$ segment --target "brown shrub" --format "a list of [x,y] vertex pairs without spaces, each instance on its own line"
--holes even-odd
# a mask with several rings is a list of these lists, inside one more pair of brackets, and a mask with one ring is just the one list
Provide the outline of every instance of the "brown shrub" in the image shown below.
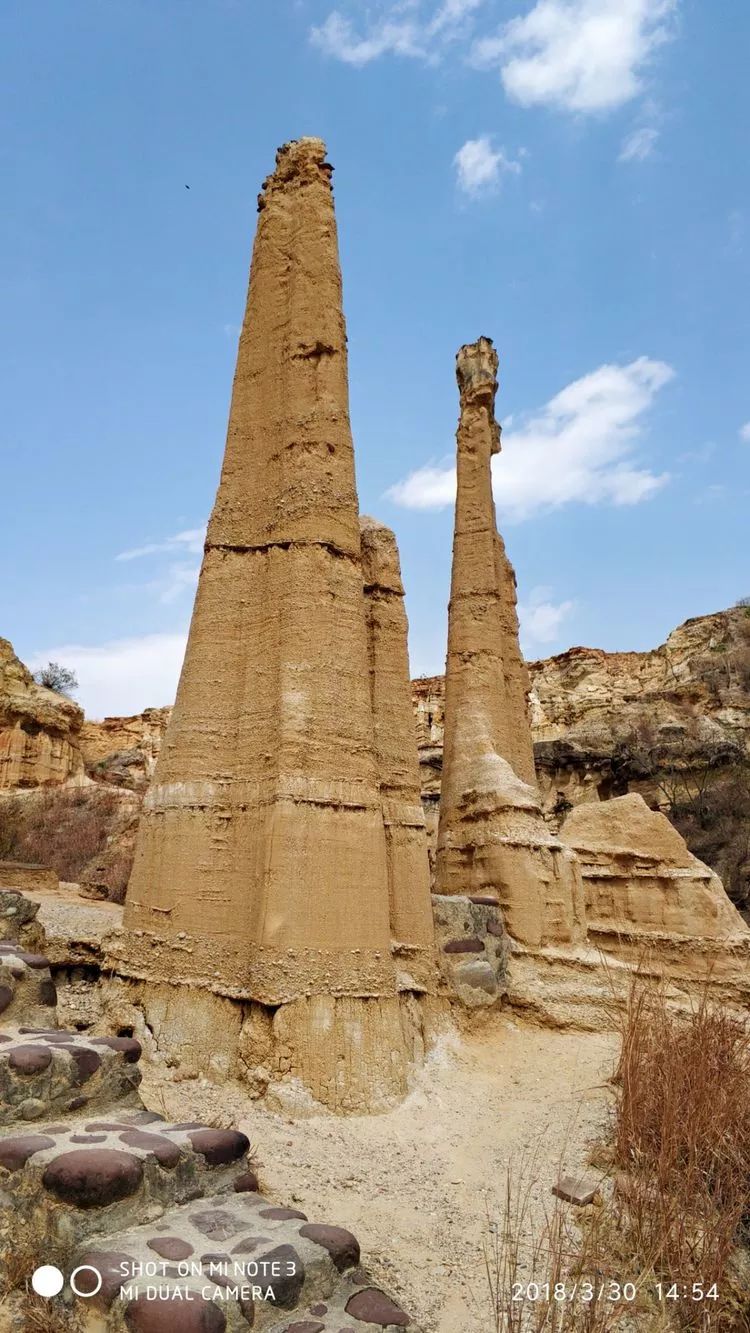
[[614,1333],[619,1329],[633,1330],[633,1320],[640,1318],[645,1308],[638,1282],[632,1282],[633,1294],[624,1302],[607,1299],[603,1294],[622,1272],[621,1257],[612,1246],[612,1230],[601,1209],[589,1209],[585,1225],[579,1228],[570,1208],[555,1197],[547,1207],[539,1203],[539,1183],[532,1159],[525,1159],[507,1171],[503,1195],[496,1219],[488,1216],[487,1237],[483,1247],[484,1286],[489,1298],[489,1326],[493,1333]]
[[117,836],[123,831],[123,819],[133,824],[132,812],[127,812],[117,792],[89,787],[83,788],[50,790],[3,800],[0,804],[0,854],[3,859],[41,863],[53,868],[62,880],[78,882],[88,865],[96,863],[97,878],[116,902],[123,900],[132,861],[132,839],[126,836],[121,846]]
[[[484,1248],[485,1293],[489,1295],[489,1328],[495,1333],[645,1333],[693,1329],[708,1333],[749,1333],[750,1304],[747,1273],[750,1268],[750,1030],[702,996],[690,1013],[673,1011],[661,990],[636,980],[622,1022],[621,1054],[614,1078],[617,1090],[611,1143],[599,1146],[599,1164],[614,1172],[614,1180],[602,1183],[601,1204],[574,1210],[556,1201],[545,1204],[533,1160],[514,1164],[494,1220],[488,1217],[488,1238]],[[694,1299],[697,1288],[710,1293],[716,1283],[716,1298]],[[613,1283],[620,1290],[617,1300],[607,1298]],[[555,1298],[555,1284],[559,1284],[563,1298]]]
[[615,1126],[615,1158],[626,1174],[622,1189],[629,1242],[639,1261],[666,1282],[717,1284],[718,1301],[705,1303],[679,1302],[674,1312],[683,1326],[704,1327],[709,1312],[715,1328],[746,1329],[745,1317],[739,1309],[732,1277],[738,1244],[746,1242],[750,1218],[750,1034],[747,1027],[710,1002],[705,993],[689,1014],[671,1011],[661,990],[635,985],[623,1020],[622,1047],[616,1079],[620,1087]]

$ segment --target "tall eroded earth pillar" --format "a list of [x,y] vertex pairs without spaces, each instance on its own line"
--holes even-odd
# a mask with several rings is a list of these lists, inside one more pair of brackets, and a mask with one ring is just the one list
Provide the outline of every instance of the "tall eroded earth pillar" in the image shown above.
[[457,484],[446,676],[444,752],[436,865],[436,892],[447,895],[496,893],[510,934],[528,945],[582,938],[585,927],[580,877],[574,856],[549,834],[543,821],[535,783],[532,738],[527,702],[528,680],[519,645],[515,576],[497,528],[492,490],[491,457],[500,450],[500,429],[494,413],[499,358],[490,339],[484,338],[461,348],[457,356],[460,415],[457,437]]
[[347,352],[331,175],[322,140],[307,138],[284,145],[263,188],[220,483],[208,531],[186,655],[171,721],[143,813],[125,911],[125,936],[115,950],[119,973],[148,982],[204,987],[219,995],[285,1009],[273,1019],[280,1058],[274,1072],[298,1077],[318,1099],[343,1108],[371,1104],[401,1091],[408,1054],[391,943],[388,848],[376,751],[358,509],[348,402]]
[[370,666],[370,682],[374,723],[375,747],[385,829],[391,932],[395,955],[406,973],[427,983],[433,967],[434,929],[430,893],[430,875],[424,812],[421,801],[419,767],[408,657],[408,630],[398,549],[394,533],[376,520],[363,516],[360,520]]

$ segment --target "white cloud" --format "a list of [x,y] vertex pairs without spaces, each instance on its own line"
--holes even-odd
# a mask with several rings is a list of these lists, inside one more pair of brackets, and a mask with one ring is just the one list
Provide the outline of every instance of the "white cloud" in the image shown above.
[[750,421],[743,424],[739,431],[739,436],[742,441],[746,442],[750,442]]
[[325,54],[355,66],[362,66],[387,53],[416,57],[425,56],[426,52],[419,42],[419,30],[414,22],[383,20],[372,27],[364,37],[357,36],[351,20],[345,17],[338,11],[333,11],[322,25],[312,28],[310,36],[313,44]]
[[634,131],[624,139],[618,160],[623,162],[634,161],[642,161],[650,156],[659,137],[658,129],[651,127],[643,127]]
[[175,552],[182,551],[194,554],[202,554],[206,530],[205,525],[200,528],[183,531],[161,541],[147,544],[121,552],[115,558],[119,561],[127,561],[166,552]]
[[594,112],[619,106],[635,97],[642,90],[644,69],[656,49],[670,37],[669,16],[675,12],[678,0],[539,0],[527,14],[513,18],[495,36],[482,38],[473,45],[472,60],[478,67],[499,67],[506,94],[523,106],[546,105],[579,112]]
[[454,467],[433,463],[418,469],[388,489],[385,495],[403,508],[428,510],[444,508],[453,504],[456,494],[456,476]]
[[444,0],[434,17],[427,25],[427,33],[432,36],[448,31],[455,36],[470,16],[480,8],[485,0]]
[[472,196],[495,189],[498,185],[502,174],[509,173],[520,174],[521,166],[519,162],[508,158],[502,149],[494,150],[490,136],[485,135],[473,140],[467,140],[455,155],[454,162],[457,172],[457,184],[462,191]]
[[321,25],[311,27],[310,42],[325,54],[356,67],[361,67],[386,54],[392,54],[431,61],[438,57],[442,48],[454,41],[461,35],[484,0],[444,0],[438,7],[430,6],[431,13],[424,12],[420,0],[395,0],[382,8],[379,16],[369,22],[363,33],[359,33],[351,19],[337,9],[332,11]]
[[532,590],[527,603],[519,602],[518,609],[521,637],[526,655],[526,646],[552,643],[558,638],[560,627],[575,607],[574,601],[568,600],[557,603],[550,600],[552,590],[547,587],[537,587]]
[[[643,430],[643,420],[659,390],[671,380],[675,372],[665,363],[641,357],[625,366],[606,364],[568,385],[548,402],[542,410],[503,435],[502,452],[494,459],[493,486],[497,507],[503,519],[521,521],[570,503],[632,505],[649,498],[668,481],[668,473],[657,474],[637,464],[632,452]],[[388,490],[389,497],[406,508],[435,509],[451,505],[455,497],[455,469],[453,464],[431,463],[408,476]]]
[[[163,604],[171,604],[186,590],[193,590],[197,584],[200,568],[200,562],[179,559],[173,561],[142,586],[143,591],[155,597]],[[121,552],[114,558],[119,562],[127,562],[148,557],[168,555],[174,556],[201,555],[203,551],[206,529],[205,525],[198,528],[185,530],[165,539]]]
[[162,604],[171,604],[186,590],[192,591],[196,588],[200,571],[200,565],[196,563],[175,563],[170,565],[163,575],[151,581],[147,586],[148,590],[154,593]]
[[73,669],[78,677],[79,689],[75,697],[90,718],[135,714],[150,706],[160,706],[173,703],[184,655],[187,635],[183,633],[160,633],[109,641],[99,645],[62,644],[52,646],[36,653],[29,664],[34,671],[52,659]]

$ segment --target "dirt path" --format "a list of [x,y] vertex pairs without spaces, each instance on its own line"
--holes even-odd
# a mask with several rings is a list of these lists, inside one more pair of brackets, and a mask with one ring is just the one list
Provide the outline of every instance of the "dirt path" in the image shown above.
[[144,1085],[145,1099],[154,1107],[176,1117],[218,1117],[238,1124],[257,1146],[264,1193],[299,1206],[312,1219],[346,1226],[359,1237],[365,1262],[429,1333],[489,1333],[489,1304],[482,1261],[482,1241],[504,1183],[506,1167],[533,1156],[536,1207],[547,1204],[562,1161],[566,1169],[585,1165],[588,1144],[604,1130],[610,1096],[604,1084],[613,1066],[617,1040],[611,1035],[555,1032],[522,1026],[501,1016],[479,1034],[444,1040],[418,1075],[415,1089],[403,1104],[385,1115],[353,1118],[322,1116],[297,1121],[261,1109],[234,1089],[219,1090],[196,1083]]

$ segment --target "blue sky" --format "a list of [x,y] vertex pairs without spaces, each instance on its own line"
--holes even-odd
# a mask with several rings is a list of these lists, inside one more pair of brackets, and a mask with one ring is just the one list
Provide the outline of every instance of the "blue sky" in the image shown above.
[[2,491],[0,631],[33,666],[54,656],[78,669],[81,700],[92,715],[133,711],[171,701],[192,605],[202,534],[218,478],[259,190],[279,143],[304,133],[324,136],[333,166],[350,349],[351,403],[361,508],[395,527],[401,547],[414,674],[443,669],[450,560],[457,347],[486,333],[499,347],[504,450],[494,472],[498,516],[518,575],[525,653],[541,657],[579,643],[620,650],[654,647],[678,622],[750,595],[746,514],[750,497],[748,79],[750,8],[740,0],[469,0],[276,0],[2,0],[0,7],[0,265],[4,318],[0,327]]

